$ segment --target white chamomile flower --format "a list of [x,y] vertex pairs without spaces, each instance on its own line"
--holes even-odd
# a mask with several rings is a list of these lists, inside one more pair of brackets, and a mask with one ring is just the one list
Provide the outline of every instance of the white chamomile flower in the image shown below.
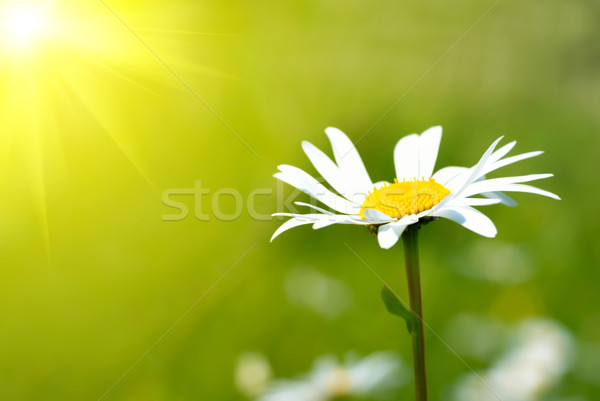
[[275,177],[310,195],[337,213],[307,203],[295,202],[299,205],[310,207],[315,212],[307,214],[276,213],[272,216],[287,216],[292,217],[277,229],[271,240],[286,230],[309,223],[316,229],[335,224],[352,224],[376,227],[380,246],[386,249],[394,246],[408,225],[441,217],[455,221],[471,231],[486,237],[494,237],[497,231],[492,221],[473,207],[502,203],[514,205],[513,201],[502,192],[526,192],[561,199],[554,194],[523,183],[553,176],[550,174],[537,174],[487,179],[485,175],[500,168],[518,161],[540,155],[540,151],[530,152],[508,157],[504,157],[516,145],[516,140],[496,149],[502,137],[493,142],[478,162],[471,168],[450,166],[433,173],[442,134],[442,127],[436,126],[427,130],[420,135],[414,134],[401,138],[394,150],[394,159],[397,178],[392,182],[372,182],[357,151],[349,138],[337,128],[327,128],[325,131],[332,145],[335,162],[309,142],[303,141],[302,147],[316,169],[339,195],[328,189],[309,174],[298,168],[288,165],[280,165]]
[[405,376],[398,372],[403,366],[399,357],[392,353],[384,352],[378,352],[361,359],[352,354],[347,355],[345,363],[341,364],[334,356],[322,356],[316,360],[311,371],[300,378],[292,380],[278,380],[270,389],[257,399],[257,401],[326,401],[346,397],[363,397],[376,398],[386,395],[386,392],[404,384],[398,379]]

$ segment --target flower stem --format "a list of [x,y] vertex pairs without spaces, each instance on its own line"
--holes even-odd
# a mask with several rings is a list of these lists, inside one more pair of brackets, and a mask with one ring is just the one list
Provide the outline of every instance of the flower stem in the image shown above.
[[418,232],[420,228],[416,225],[409,225],[402,236],[404,245],[408,286],[409,287],[410,305],[412,311],[416,316],[418,321],[412,332],[415,385],[415,397],[416,401],[426,401],[427,397],[425,359],[424,338],[422,315],[421,286],[420,281],[420,272],[418,250]]

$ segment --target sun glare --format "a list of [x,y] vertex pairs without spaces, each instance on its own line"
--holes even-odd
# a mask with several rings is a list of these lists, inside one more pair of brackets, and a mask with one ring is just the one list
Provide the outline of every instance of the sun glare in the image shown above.
[[3,11],[2,22],[5,37],[10,43],[17,44],[27,44],[32,42],[42,34],[46,25],[46,20],[42,9],[33,5],[15,5]]
[[[226,77],[219,71],[214,71],[195,61],[187,52],[173,49],[201,49],[220,54],[221,41],[201,32],[153,29],[154,24],[177,27],[181,16],[165,3],[150,12],[146,3],[122,2],[118,14],[101,2],[74,0],[0,0],[0,194],[13,191],[12,183],[24,189],[22,201],[32,208],[41,225],[41,232],[48,254],[50,250],[48,195],[50,191],[62,191],[72,157],[87,164],[88,155],[78,148],[89,149],[95,156],[123,154],[137,172],[154,187],[148,168],[139,150],[146,131],[136,127],[141,120],[131,114],[135,111],[145,114],[162,111],[169,92],[179,100],[184,92],[188,97],[186,85],[179,84],[172,72],[182,69],[194,80],[207,75],[207,70],[219,77]],[[130,16],[154,15],[156,19],[149,20],[150,28],[130,26],[120,19],[119,14]],[[166,69],[162,60],[163,53],[171,67]],[[154,46],[158,46],[160,57],[154,51]],[[102,143],[102,151],[96,148]]]

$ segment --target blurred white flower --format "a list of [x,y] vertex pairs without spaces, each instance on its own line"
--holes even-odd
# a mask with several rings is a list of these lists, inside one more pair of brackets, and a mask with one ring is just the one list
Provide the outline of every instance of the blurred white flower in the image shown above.
[[238,390],[246,396],[251,398],[262,394],[269,384],[272,379],[272,370],[268,360],[263,354],[252,352],[247,352],[240,355],[237,362],[235,370],[235,383]]
[[331,400],[341,397],[385,397],[389,391],[403,384],[400,378],[407,376],[402,374],[403,365],[400,359],[396,354],[385,352],[378,352],[361,359],[352,354],[347,355],[345,362],[341,364],[335,356],[324,356],[317,359],[314,364],[311,371],[297,379],[289,380],[279,380],[263,395],[257,398],[257,401],[324,401]]
[[564,328],[555,322],[544,320],[532,320],[522,325],[515,337],[512,348],[496,363],[488,370],[477,375],[468,375],[458,387],[455,399],[459,401],[496,401],[500,399],[504,401],[538,401],[550,387],[558,383],[568,368],[572,354],[573,342],[572,335]]
[[322,273],[315,269],[309,268],[295,268],[288,273],[285,280],[285,285],[286,293],[291,303],[315,311],[320,315],[328,319],[332,319],[342,314],[350,305],[352,301],[352,295],[350,289],[341,281]]

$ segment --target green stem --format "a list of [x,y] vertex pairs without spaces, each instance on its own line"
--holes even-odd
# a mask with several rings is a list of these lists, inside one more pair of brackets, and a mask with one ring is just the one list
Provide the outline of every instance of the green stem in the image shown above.
[[411,310],[416,316],[418,321],[416,327],[412,330],[415,385],[415,397],[416,401],[426,401],[427,397],[425,359],[424,338],[422,315],[421,286],[420,281],[420,272],[418,250],[418,235],[419,227],[416,225],[409,225],[402,236],[404,245],[407,275]]

